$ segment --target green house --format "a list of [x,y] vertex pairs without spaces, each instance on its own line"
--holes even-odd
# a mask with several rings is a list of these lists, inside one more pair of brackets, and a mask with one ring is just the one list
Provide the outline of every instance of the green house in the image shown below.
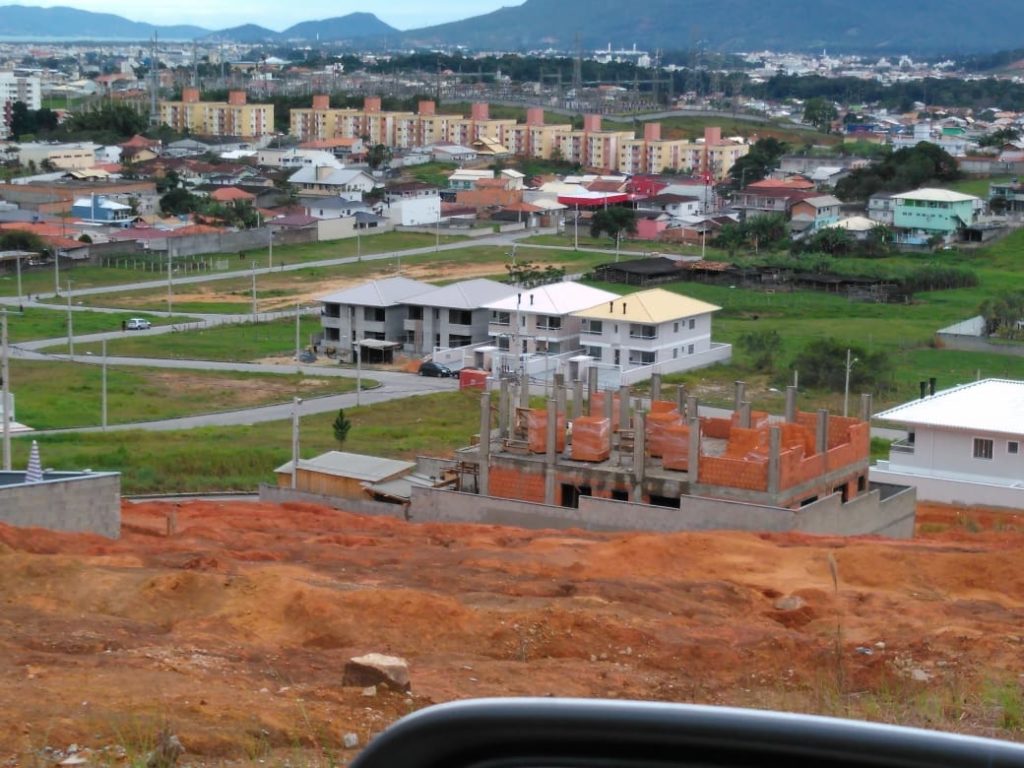
[[930,238],[937,235],[948,241],[963,229],[973,225],[983,204],[980,198],[943,189],[925,188],[892,196],[893,212],[893,226],[896,231],[896,241],[911,244],[924,244]]

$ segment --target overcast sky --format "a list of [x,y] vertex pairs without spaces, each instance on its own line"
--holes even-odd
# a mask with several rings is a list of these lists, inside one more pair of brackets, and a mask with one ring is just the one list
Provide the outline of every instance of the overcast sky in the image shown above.
[[222,2],[215,0],[147,0],[141,3],[127,3],[122,0],[18,0],[18,4],[49,7],[57,5],[98,12],[114,13],[136,21],[158,24],[193,24],[212,29],[223,29],[247,23],[255,23],[278,32],[298,22],[340,16],[359,11],[372,12],[385,22],[399,29],[408,29],[456,20],[488,12],[501,7],[521,4],[522,0],[443,0],[439,2],[427,0],[379,0],[372,2],[353,0],[308,0],[292,4],[278,0],[253,0]]

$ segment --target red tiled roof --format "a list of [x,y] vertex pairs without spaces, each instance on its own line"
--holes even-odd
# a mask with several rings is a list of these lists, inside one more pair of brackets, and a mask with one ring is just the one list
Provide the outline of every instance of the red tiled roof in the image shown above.
[[255,199],[255,195],[249,193],[235,187],[224,187],[224,188],[216,190],[210,194],[210,198],[219,202],[252,201]]

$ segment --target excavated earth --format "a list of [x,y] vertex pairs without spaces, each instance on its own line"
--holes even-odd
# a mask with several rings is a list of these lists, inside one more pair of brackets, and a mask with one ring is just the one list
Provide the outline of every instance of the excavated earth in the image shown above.
[[[179,736],[191,766],[233,763],[326,764],[350,760],[358,749],[344,749],[344,735],[356,734],[360,745],[402,715],[432,703],[479,696],[584,696],[727,704],[846,715],[1014,738],[1024,734],[1024,521],[1008,514],[932,506],[919,507],[918,534],[912,542],[730,533],[677,534],[601,534],[459,525],[418,525],[298,504],[223,502],[124,504],[121,540],[0,527],[0,765],[131,764],[144,758],[162,727]],[[399,655],[410,663],[412,694],[341,686],[343,667],[350,657],[371,652]]]

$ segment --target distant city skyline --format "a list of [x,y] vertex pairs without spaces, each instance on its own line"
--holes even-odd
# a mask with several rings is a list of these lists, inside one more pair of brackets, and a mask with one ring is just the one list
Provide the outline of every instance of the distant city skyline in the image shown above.
[[343,16],[355,12],[372,12],[384,22],[402,30],[439,24],[489,12],[504,6],[521,4],[521,0],[447,0],[443,3],[431,3],[420,0],[387,0],[373,4],[351,0],[311,0],[295,5],[283,4],[278,0],[248,0],[243,4],[212,3],[207,0],[150,0],[144,4],[129,5],[120,0],[16,0],[19,5],[42,7],[67,7],[86,11],[115,14],[134,21],[160,25],[190,24],[212,29],[222,29],[253,23],[275,31],[280,31],[300,22]]

